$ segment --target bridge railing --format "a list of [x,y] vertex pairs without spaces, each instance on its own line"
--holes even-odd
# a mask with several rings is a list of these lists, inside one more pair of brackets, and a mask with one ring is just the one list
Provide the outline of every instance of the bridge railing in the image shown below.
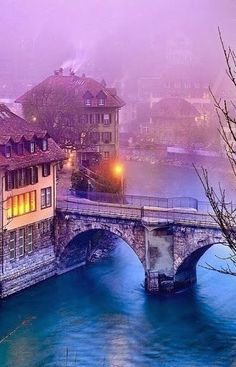
[[158,219],[163,220],[169,222],[183,222],[205,224],[205,225],[210,224],[215,224],[213,217],[207,213],[202,213],[192,210],[180,208],[178,209],[161,209],[155,208],[146,207],[142,208],[142,216],[143,218]]
[[84,198],[96,202],[110,203],[125,204],[137,206],[141,207],[146,206],[164,208],[191,208],[199,211],[199,204],[201,207],[201,211],[206,211],[209,209],[206,202],[201,202],[194,198],[190,197],[181,197],[163,198],[150,196],[130,195],[125,195],[108,193],[94,192],[90,192],[74,191],[72,190],[70,194],[77,198]]
[[190,222],[197,223],[210,224],[214,223],[214,219],[210,215],[206,213],[199,213],[196,209],[186,208],[161,208],[146,206],[141,207],[127,204],[123,205],[115,203],[111,203],[95,202],[87,200],[80,199],[74,200],[73,198],[67,201],[63,200],[58,200],[57,204],[57,208],[66,211],[77,214],[94,215],[112,217],[118,217],[128,219],[132,219],[163,220],[167,222]]

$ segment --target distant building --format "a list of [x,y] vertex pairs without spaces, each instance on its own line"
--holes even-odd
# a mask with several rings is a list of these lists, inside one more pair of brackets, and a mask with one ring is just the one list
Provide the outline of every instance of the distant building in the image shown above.
[[[55,260],[53,239],[52,235],[56,201],[56,176],[57,164],[64,159],[64,153],[46,131],[27,122],[13,113],[4,105],[0,103],[0,124],[1,128],[0,139],[0,200],[1,204],[0,229],[0,251],[1,255],[0,260],[0,286],[1,290],[0,296],[8,295],[16,291],[17,287],[22,288],[33,284],[40,279],[46,279]],[[24,275],[30,273],[26,283]]]
[[97,162],[100,157],[104,159],[115,158],[118,154],[119,142],[118,138],[119,130],[119,110],[125,104],[118,96],[115,88],[107,88],[104,81],[100,83],[95,80],[84,75],[78,77],[72,72],[68,75],[64,75],[61,69],[36,86],[15,101],[21,103],[23,107],[24,116],[31,122],[38,121],[42,127],[47,129],[52,137],[64,148],[68,150],[71,155],[71,150],[75,150],[77,154],[77,159],[80,164],[89,166]]
[[148,134],[152,136],[155,142],[159,144],[170,145],[181,145],[183,146],[190,145],[197,141],[197,122],[200,115],[196,108],[184,99],[180,98],[163,98],[158,102],[153,104],[151,110],[151,116],[149,130]]

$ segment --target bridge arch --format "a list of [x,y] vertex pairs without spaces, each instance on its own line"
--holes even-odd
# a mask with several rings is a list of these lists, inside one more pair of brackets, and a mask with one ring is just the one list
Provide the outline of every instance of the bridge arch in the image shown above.
[[205,254],[208,249],[215,245],[223,244],[223,241],[221,237],[214,238],[209,238],[205,240],[197,242],[196,249],[191,252],[187,253],[178,267],[175,273],[175,282],[176,288],[184,288],[185,285],[188,286],[196,282],[197,278],[197,264],[202,256]]
[[105,223],[102,221],[86,221],[84,218],[81,220],[75,217],[64,222],[61,222],[61,226],[58,226],[59,230],[57,235],[56,244],[56,253],[58,272],[59,273],[67,271],[84,264],[87,262],[89,255],[96,247],[103,246],[102,241],[106,242],[118,238],[122,239],[135,253],[145,268],[145,232],[143,228],[133,223],[117,223],[117,221],[109,223]]

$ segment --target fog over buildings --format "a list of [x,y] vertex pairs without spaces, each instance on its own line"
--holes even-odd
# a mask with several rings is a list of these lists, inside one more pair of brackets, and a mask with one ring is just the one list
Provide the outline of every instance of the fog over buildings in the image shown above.
[[[236,8],[234,0],[136,0],[88,0],[84,1],[78,0],[6,0],[1,2],[0,25],[0,45],[1,49],[0,60],[1,91],[14,97],[27,89],[27,84],[34,84],[50,74],[56,68],[61,66],[72,67],[79,73],[89,74],[96,78],[105,78],[110,84],[115,83],[119,84],[123,79],[152,76],[158,76],[168,60],[168,52],[175,47],[180,47],[189,53],[189,62],[201,69],[202,74],[209,78],[216,72],[222,61],[217,32],[217,25],[221,28],[228,43],[235,45],[235,34],[234,30],[236,19],[235,12]],[[178,45],[177,35],[180,40]]]

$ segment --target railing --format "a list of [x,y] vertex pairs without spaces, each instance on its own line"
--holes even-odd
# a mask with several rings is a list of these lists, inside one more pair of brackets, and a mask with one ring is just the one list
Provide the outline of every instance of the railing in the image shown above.
[[215,225],[214,220],[209,214],[197,212],[196,209],[190,208],[168,208],[141,206],[143,207],[126,204],[123,205],[114,203],[97,202],[80,199],[73,199],[73,197],[67,200],[57,200],[57,208],[61,210],[80,214],[101,216],[117,218],[134,219],[151,221],[154,220],[160,220],[166,222],[179,222],[209,225]]
[[90,192],[75,191],[71,190],[71,195],[77,198],[82,198],[90,200],[95,202],[112,203],[132,205],[140,207],[146,206],[164,208],[189,208],[199,210],[199,204],[201,207],[201,211],[208,211],[208,204],[205,202],[201,202],[194,198],[190,197],[183,197],[163,198],[148,196],[128,195],[114,194],[110,193]]

